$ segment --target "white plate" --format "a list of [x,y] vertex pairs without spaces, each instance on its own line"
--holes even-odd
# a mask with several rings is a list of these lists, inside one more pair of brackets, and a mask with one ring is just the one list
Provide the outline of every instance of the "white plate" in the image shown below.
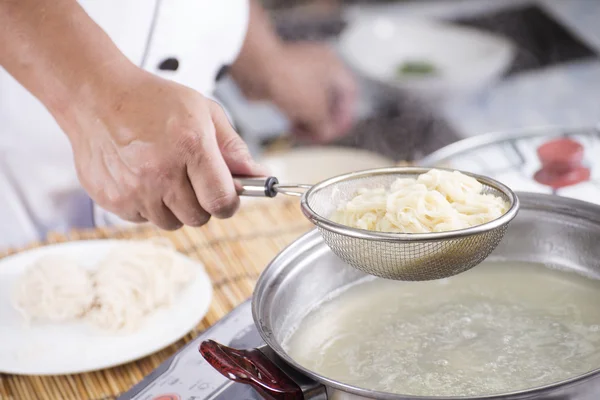
[[10,301],[12,285],[31,263],[40,257],[52,254],[64,254],[79,260],[85,267],[90,268],[104,257],[112,247],[125,244],[117,240],[98,240],[65,243],[38,248],[8,257],[0,261],[0,373],[35,375],[55,375],[80,373],[112,367],[138,359],[151,354],[175,342],[194,328],[201,320],[208,310],[212,297],[212,287],[209,278],[201,264],[181,255],[181,259],[194,265],[197,277],[180,294],[171,307],[159,310],[148,316],[144,324],[139,331],[129,334],[110,334],[98,331],[84,322],[61,324],[32,324],[28,327],[19,313],[12,308]]
[[[386,86],[399,88],[427,98],[443,98],[453,95],[473,92],[487,85],[500,77],[510,64],[514,56],[514,46],[508,41],[500,37],[482,31],[429,20],[410,19],[395,15],[366,15],[358,15],[344,32],[339,43],[339,51],[352,68],[365,77]],[[432,63],[438,71],[437,75],[397,78],[396,69],[405,62],[420,60]]]
[[361,170],[391,166],[395,163],[387,158],[371,152],[358,149],[338,147],[318,147],[307,147],[284,151],[265,156],[260,162],[270,169],[271,173],[282,182],[313,184],[335,176]]

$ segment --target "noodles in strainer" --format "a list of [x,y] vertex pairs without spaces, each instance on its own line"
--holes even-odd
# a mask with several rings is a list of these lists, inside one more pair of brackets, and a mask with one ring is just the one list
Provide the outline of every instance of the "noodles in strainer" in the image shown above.
[[452,172],[433,169],[415,178],[399,178],[388,188],[362,189],[349,201],[341,205],[331,217],[332,221],[354,228],[383,232],[412,233],[444,232],[467,228],[489,222],[502,216],[508,209],[509,204],[502,198],[489,194],[482,193],[483,185],[473,178],[457,171]]

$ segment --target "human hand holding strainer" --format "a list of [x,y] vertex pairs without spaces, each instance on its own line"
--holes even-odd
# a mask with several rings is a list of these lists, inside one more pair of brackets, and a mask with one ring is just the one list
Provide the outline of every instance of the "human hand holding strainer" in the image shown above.
[[391,167],[350,173],[328,179],[315,185],[282,185],[275,177],[261,178],[237,179],[241,187],[240,196],[274,197],[279,193],[301,197],[301,208],[304,214],[319,230],[325,242],[337,256],[353,267],[371,275],[393,280],[416,281],[439,279],[452,276],[465,271],[479,264],[497,247],[504,235],[509,223],[518,214],[519,200],[511,189],[499,182],[487,177],[458,171],[479,181],[483,186],[483,192],[502,198],[509,204],[505,214],[489,222],[464,229],[443,232],[421,233],[396,233],[371,231],[349,227],[332,221],[330,218],[340,203],[350,200],[361,188],[389,187],[397,178],[415,178],[431,169],[408,167]]

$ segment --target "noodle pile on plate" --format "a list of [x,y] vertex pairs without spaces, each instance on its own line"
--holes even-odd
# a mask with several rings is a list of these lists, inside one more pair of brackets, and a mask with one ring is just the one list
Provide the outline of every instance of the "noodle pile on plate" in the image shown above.
[[382,232],[405,233],[419,233],[442,232],[463,229],[486,223],[498,218],[508,211],[509,202],[492,194],[482,193],[483,185],[475,179],[457,171],[432,170],[415,178],[398,178],[389,188],[361,189],[351,200],[340,205],[331,217],[332,221],[354,228]]
[[83,319],[99,329],[112,332],[123,331],[135,331],[142,323],[147,315],[161,307],[171,305],[175,297],[182,289],[194,279],[194,271],[192,266],[180,257],[169,242],[145,241],[129,241],[115,247],[97,267],[94,271],[87,271],[73,260],[59,256],[45,257],[39,260],[27,270],[17,283],[13,295],[13,306],[29,321],[35,320],[53,322],[63,322]]
[[15,308],[29,321],[38,319],[53,322],[63,322],[82,317],[92,306],[94,302],[94,286],[92,278],[89,272],[79,266],[76,261],[70,258],[54,255],[41,258],[33,268],[28,269],[21,282],[17,285],[13,294]]

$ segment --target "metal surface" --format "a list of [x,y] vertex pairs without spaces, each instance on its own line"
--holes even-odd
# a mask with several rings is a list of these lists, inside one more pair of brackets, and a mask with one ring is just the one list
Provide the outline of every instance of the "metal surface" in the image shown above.
[[278,179],[274,177],[262,178],[240,178],[236,177],[236,184],[240,186],[238,192],[240,196],[251,197],[267,197],[271,198],[276,196],[278,192],[274,189],[278,183]]
[[350,265],[368,274],[388,279],[411,281],[433,280],[452,276],[470,269],[484,260],[496,247],[503,237],[509,223],[517,214],[519,207],[519,200],[507,186],[489,178],[464,172],[484,185],[484,193],[489,193],[502,198],[510,204],[509,210],[501,217],[488,223],[456,231],[414,234],[375,232],[352,228],[332,222],[328,217],[334,212],[338,204],[351,199],[360,188],[389,187],[397,178],[414,178],[430,170],[425,168],[403,167],[394,167],[351,173],[327,180],[314,186],[302,197],[301,206],[304,213],[318,228],[325,242],[337,256]]
[[[334,381],[302,367],[286,354],[281,343],[308,311],[317,305],[333,291],[362,278],[366,275],[344,264],[329,249],[316,231],[312,231],[295,242],[278,255],[262,274],[255,288],[252,307],[254,320],[263,339],[284,361],[313,379],[327,386],[330,400],[356,399],[411,400],[422,399],[448,400],[457,398],[439,397],[413,397],[372,391]],[[520,193],[521,211],[509,228],[504,239],[492,254],[491,259],[540,262],[567,269],[579,271],[600,279],[600,207],[576,200],[540,194]],[[600,369],[575,378],[540,388],[507,394],[482,397],[462,397],[463,400],[488,399],[503,400],[532,399],[597,400],[600,396]]]
[[239,193],[240,196],[258,197],[275,197],[278,193],[290,196],[301,197],[304,193],[304,192],[312,187],[311,185],[301,184],[289,184],[283,185],[279,183],[278,179],[274,177],[260,178],[239,178],[235,178],[240,188]]
[[458,141],[430,154],[419,161],[419,166],[432,167],[442,165],[450,159],[454,158],[466,152],[471,152],[477,149],[492,145],[511,141],[517,139],[538,137],[568,135],[577,135],[581,134],[600,135],[600,125],[595,126],[583,127],[568,127],[546,126],[526,129],[522,129],[507,131],[493,132],[476,136]]
[[298,385],[301,389],[304,396],[304,400],[328,400],[327,389],[326,387],[308,377],[292,367],[279,357],[275,351],[265,344],[259,348],[260,351]]
[[234,309],[223,318],[188,343],[132,388],[118,397],[117,400],[144,400],[168,398],[169,395],[181,400],[261,400],[262,398],[249,386],[235,383],[224,377],[211,367],[198,353],[198,348],[201,342],[208,339],[217,339],[224,344],[238,349],[255,348],[265,345],[256,328],[252,318],[250,301],[248,300]]
[[[336,223],[329,219],[338,205],[351,199],[359,189],[366,188],[389,187],[397,178],[415,178],[419,175],[428,172],[429,168],[403,167],[391,167],[350,173],[326,180],[311,187],[307,185],[280,185],[272,178],[263,181],[265,194],[278,193],[301,195],[301,190],[309,188],[302,196],[301,207],[304,214],[318,229],[325,242],[338,257],[353,267],[368,274],[388,279],[410,281],[418,281],[438,279],[452,276],[470,269],[484,260],[496,247],[502,239],[508,225],[517,214],[519,207],[519,200],[508,187],[490,178],[465,172],[463,173],[476,179],[484,186],[484,192],[501,197],[509,203],[509,210],[501,217],[488,223],[457,231],[413,234],[375,232],[353,228]],[[254,195],[259,192],[260,180],[245,180],[248,189],[244,189]]]

